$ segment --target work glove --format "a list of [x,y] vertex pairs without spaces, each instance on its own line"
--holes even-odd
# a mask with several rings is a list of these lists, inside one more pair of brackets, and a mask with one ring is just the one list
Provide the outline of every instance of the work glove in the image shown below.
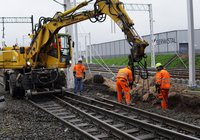
[[131,90],[133,86],[133,82],[130,82],[129,85],[129,86]]
[[160,84],[156,83],[155,86],[157,88],[155,89],[160,88]]
[[85,71],[83,74],[83,79],[85,79]]
[[116,81],[116,77],[114,76],[110,79],[114,82]]

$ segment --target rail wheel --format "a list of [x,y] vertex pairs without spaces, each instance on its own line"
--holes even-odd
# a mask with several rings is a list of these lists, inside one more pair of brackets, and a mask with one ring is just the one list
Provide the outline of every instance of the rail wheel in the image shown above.
[[66,88],[65,87],[61,87],[61,96],[64,96],[66,91]]

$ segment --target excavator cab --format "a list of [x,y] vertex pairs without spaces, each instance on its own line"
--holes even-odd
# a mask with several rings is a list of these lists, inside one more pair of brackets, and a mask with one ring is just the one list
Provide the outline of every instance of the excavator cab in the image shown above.
[[58,34],[57,37],[57,44],[59,49],[58,50],[58,54],[60,55],[58,55],[60,62],[61,63],[65,63],[66,65],[70,65],[71,63],[71,57],[72,59],[71,52],[73,46],[74,48],[74,43],[71,39],[71,36],[70,35],[62,34]]
[[74,47],[74,43],[71,39],[71,36],[66,34],[56,34],[51,41],[51,43],[48,51],[47,52],[48,58],[46,62],[49,68],[50,67],[54,68],[56,64],[57,66],[55,67],[62,68],[66,68],[66,67],[71,65],[72,53],[72,47]]

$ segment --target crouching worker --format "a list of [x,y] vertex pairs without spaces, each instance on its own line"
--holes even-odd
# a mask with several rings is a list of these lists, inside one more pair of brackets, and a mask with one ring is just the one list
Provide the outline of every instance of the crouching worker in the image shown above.
[[130,66],[128,66],[126,67],[121,69],[120,68],[116,77],[116,82],[117,98],[118,102],[122,103],[122,90],[123,90],[127,106],[128,105],[132,104],[131,103],[131,99],[130,90],[132,89],[133,81],[132,72],[130,68]]
[[157,97],[160,101],[161,99],[161,106],[163,109],[167,109],[168,107],[168,95],[170,87],[170,75],[167,70],[165,70],[161,63],[157,63],[156,66],[157,71],[156,74],[155,84],[157,91],[158,94]]
[[82,58],[80,58],[79,57],[78,62],[73,68],[74,80],[75,78],[74,83],[74,93],[77,94],[79,88],[80,91],[80,94],[84,93],[83,92],[83,79],[85,79],[85,67],[82,63]]

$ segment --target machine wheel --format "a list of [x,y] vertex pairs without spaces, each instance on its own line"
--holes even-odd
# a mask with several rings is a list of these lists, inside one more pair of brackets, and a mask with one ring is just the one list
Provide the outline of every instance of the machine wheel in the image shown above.
[[59,74],[59,75],[55,82],[55,88],[61,88],[66,86],[66,77],[64,71],[60,71]]
[[13,74],[10,74],[9,83],[9,89],[11,97],[16,97],[17,96],[18,88],[16,86],[16,76],[13,72]]
[[25,99],[27,99],[27,100],[31,98],[32,96],[32,92],[29,88],[29,90],[25,90]]
[[9,79],[9,75],[6,73],[4,73],[4,78],[3,78],[5,86],[4,85],[4,90],[7,91],[9,90],[9,81],[8,81]]
[[61,86],[66,86],[66,77],[64,71],[62,71],[59,73],[60,77],[59,76]]

